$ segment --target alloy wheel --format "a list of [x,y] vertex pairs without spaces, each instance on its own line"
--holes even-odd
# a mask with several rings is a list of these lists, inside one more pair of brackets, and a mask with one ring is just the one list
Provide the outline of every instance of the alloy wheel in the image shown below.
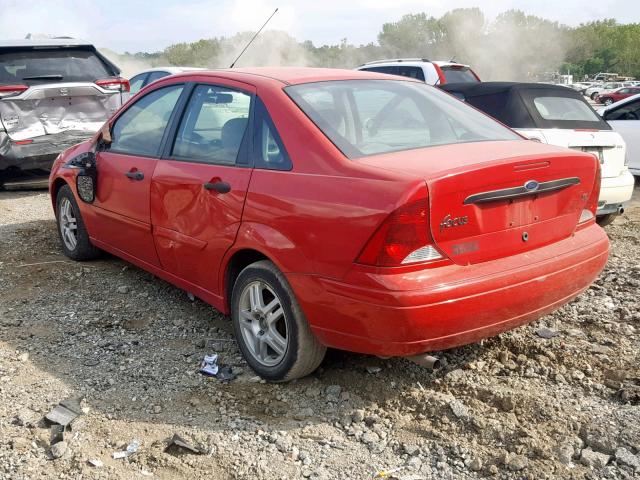
[[68,198],[63,197],[60,204],[59,221],[59,225],[63,242],[69,251],[74,251],[77,245],[77,220],[74,214],[72,204]]
[[265,282],[258,280],[246,285],[241,293],[239,303],[239,321],[241,333],[250,354],[261,364],[269,367],[277,365],[281,362],[287,352],[288,344],[288,328],[284,310],[281,301],[273,289]]

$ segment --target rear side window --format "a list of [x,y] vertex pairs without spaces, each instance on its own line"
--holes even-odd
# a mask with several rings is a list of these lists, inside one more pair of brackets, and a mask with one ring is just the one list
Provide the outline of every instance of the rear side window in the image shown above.
[[111,134],[112,140],[109,150],[114,152],[145,156],[157,156],[163,135],[172,113],[183,89],[183,85],[174,85],[153,91],[139,99],[118,118],[113,125]]
[[7,52],[0,52],[0,84],[25,83],[29,85],[54,81],[77,82],[92,82],[110,77],[114,75],[110,70],[94,52],[81,49],[47,49],[45,50],[19,50]]
[[399,74],[397,66],[379,66],[377,67],[368,67],[361,70],[366,71],[380,73],[397,75]]
[[534,104],[537,111],[544,120],[586,121],[589,122],[598,122],[601,120],[594,111],[590,109],[588,105],[578,99],[564,97],[548,96],[534,98]]
[[292,164],[276,128],[268,113],[266,107],[261,100],[257,97],[255,114],[256,122],[256,127],[254,130],[254,137],[253,146],[255,167],[272,170],[291,170]]
[[194,89],[178,129],[171,155],[175,157],[216,164],[235,164],[241,144],[248,126],[251,103],[251,95],[224,87],[207,85],[199,85]]
[[415,66],[399,66],[398,71],[399,75],[419,80],[424,81],[425,79],[424,73],[422,68]]
[[442,70],[446,80],[446,83],[478,83],[479,81],[473,73],[468,67],[450,66],[444,66],[440,68]]

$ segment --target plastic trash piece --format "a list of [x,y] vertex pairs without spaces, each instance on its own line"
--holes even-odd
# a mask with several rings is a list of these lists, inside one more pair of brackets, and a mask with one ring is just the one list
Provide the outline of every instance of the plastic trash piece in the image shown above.
[[218,372],[219,368],[217,363],[218,359],[217,353],[212,355],[206,355],[203,360],[200,367],[200,373],[207,376],[216,376]]
[[125,450],[115,452],[111,455],[113,459],[119,459],[126,458],[134,454],[138,451],[140,444],[139,440],[135,439],[130,443],[128,444]]

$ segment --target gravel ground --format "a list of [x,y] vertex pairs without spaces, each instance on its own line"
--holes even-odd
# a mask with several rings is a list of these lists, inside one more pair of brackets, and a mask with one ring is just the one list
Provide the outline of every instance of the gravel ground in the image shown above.
[[[573,303],[531,325],[467,347],[441,352],[446,367],[433,373],[402,359],[382,359],[332,351],[316,374],[288,384],[265,384],[255,377],[240,356],[232,337],[230,321],[199,300],[190,301],[184,292],[114,257],[81,264],[61,256],[48,194],[41,192],[0,192],[0,478],[64,478],[351,479],[371,479],[378,470],[404,467],[391,475],[401,479],[505,478],[620,479],[640,477],[640,314],[636,297],[640,283],[640,191],[638,187],[632,207],[607,230],[613,243],[609,264],[596,283]],[[65,433],[64,441],[51,448],[51,432],[42,419],[61,399],[82,397],[83,412]],[[227,384],[197,373],[203,355],[214,352],[241,374]],[[164,450],[168,439],[177,433],[203,451],[199,454]],[[111,458],[135,439],[141,443],[137,452],[123,459]]]

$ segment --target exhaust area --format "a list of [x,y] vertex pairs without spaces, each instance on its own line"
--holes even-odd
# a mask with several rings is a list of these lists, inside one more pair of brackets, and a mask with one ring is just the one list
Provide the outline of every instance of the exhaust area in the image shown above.
[[423,367],[433,371],[440,369],[442,367],[442,363],[439,358],[431,355],[425,354],[418,355],[412,356],[406,358],[411,361]]

